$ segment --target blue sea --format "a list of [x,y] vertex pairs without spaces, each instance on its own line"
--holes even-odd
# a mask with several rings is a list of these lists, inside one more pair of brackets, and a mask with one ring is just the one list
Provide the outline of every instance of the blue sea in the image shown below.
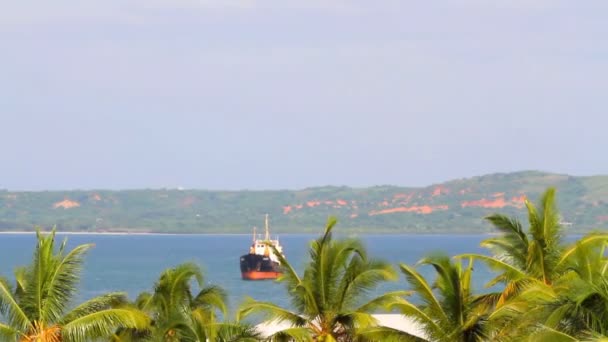
[[[281,305],[290,306],[284,285],[275,281],[244,281],[240,279],[239,256],[248,252],[251,241],[251,235],[71,235],[58,235],[59,239],[67,238],[69,248],[84,243],[94,243],[95,247],[88,254],[82,277],[81,288],[77,301],[114,291],[125,291],[132,300],[142,291],[152,291],[154,283],[164,269],[186,262],[195,262],[203,268],[206,283],[221,285],[229,294],[229,306],[232,314],[246,295],[259,300],[270,300]],[[478,244],[488,235],[359,235],[366,245],[371,256],[389,261],[397,267],[399,263],[413,264],[427,254],[441,250],[449,255],[473,252],[486,253]],[[0,275],[13,279],[14,267],[29,264],[36,241],[35,234],[0,234]],[[282,235],[280,239],[287,258],[300,274],[308,257],[308,245],[315,235]],[[475,267],[476,286],[481,289],[483,283],[491,278],[491,274],[483,267]],[[376,294],[391,290],[406,289],[406,283],[402,274],[399,281],[383,285]],[[432,269],[422,267],[421,272],[426,275],[433,275]]]

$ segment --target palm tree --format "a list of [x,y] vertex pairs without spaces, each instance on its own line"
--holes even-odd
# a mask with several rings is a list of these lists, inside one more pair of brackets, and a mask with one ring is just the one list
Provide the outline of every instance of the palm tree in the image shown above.
[[567,282],[564,276],[571,273],[574,256],[589,248],[594,252],[596,257],[604,258],[594,246],[608,242],[608,234],[590,233],[568,247],[563,241],[563,228],[560,224],[560,216],[556,206],[555,189],[550,187],[542,195],[538,207],[526,200],[525,205],[527,210],[529,227],[526,233],[519,220],[498,213],[485,218],[503,234],[483,241],[481,245],[493,251],[493,256],[474,254],[463,254],[459,258],[472,258],[484,261],[488,266],[500,273],[485,286],[490,287],[500,283],[504,286],[502,290],[485,296],[484,300],[495,306],[495,310],[505,313],[502,323],[494,323],[503,327],[503,332],[513,334],[528,334],[538,328],[537,323],[545,320],[546,308],[549,301],[556,300],[558,292],[565,293],[564,285],[573,285]]
[[524,316],[537,324],[533,327],[536,335],[569,337],[573,340],[581,339],[586,340],[597,339],[608,334],[608,260],[605,256],[606,243],[602,240],[582,245],[578,243],[565,252],[560,264],[564,264],[567,270],[550,286],[539,285],[528,288],[520,294],[521,299],[530,303],[531,310]]
[[559,223],[559,215],[555,202],[555,188],[549,188],[541,197],[539,209],[526,199],[525,204],[527,209],[529,225],[529,233],[525,233],[520,222],[515,218],[511,218],[501,214],[496,214],[486,217],[503,235],[484,240],[481,245],[493,251],[496,257],[474,256],[490,263],[490,265],[506,271],[494,281],[510,282],[526,278],[536,279],[549,285],[557,275],[557,266],[563,248],[562,235],[562,228]]
[[435,283],[431,284],[414,268],[405,264],[401,264],[400,268],[415,295],[413,302],[403,299],[392,306],[398,309],[407,317],[413,318],[419,324],[426,335],[426,339],[410,336],[410,339],[414,339],[426,341],[447,341],[462,342],[485,341],[490,340],[493,315],[498,314],[491,311],[491,307],[483,300],[483,296],[474,295],[471,288],[471,278],[473,270],[473,260],[469,259],[465,268],[461,261],[454,263],[446,256],[442,254],[435,254],[422,259],[417,264],[422,265],[429,265],[433,267],[436,273]]
[[330,218],[322,236],[312,242],[309,251],[310,257],[302,276],[298,275],[289,262],[276,251],[284,271],[278,281],[285,283],[291,300],[293,310],[283,308],[271,302],[265,302],[248,299],[242,305],[236,318],[240,319],[253,313],[261,313],[268,321],[290,323],[291,327],[281,331],[270,337],[274,340],[321,341],[352,341],[368,328],[375,326],[375,321],[370,312],[392,303],[406,293],[404,291],[392,292],[367,300],[366,294],[384,281],[397,279],[397,274],[387,262],[368,258],[366,251],[360,240],[354,239],[336,240],[332,239],[332,229],[336,223],[336,218]]
[[549,188],[542,194],[539,207],[526,200],[525,204],[527,209],[529,225],[528,234],[523,230],[522,225],[517,218],[511,218],[501,214],[494,214],[486,218],[502,235],[482,241],[481,245],[491,250],[494,255],[466,254],[459,256],[466,258],[471,257],[484,261],[493,269],[501,272],[498,276],[488,283],[488,288],[501,282],[505,287],[499,300],[501,304],[530,284],[540,282],[549,286],[565,271],[564,253],[573,253],[578,246],[583,246],[600,241],[608,241],[608,234],[589,234],[572,246],[568,247],[563,243],[563,228],[560,224],[560,216],[556,207],[555,194],[555,188]]
[[[156,341],[253,341],[257,340],[257,335],[253,328],[246,325],[218,321],[218,315],[226,315],[226,295],[223,289],[217,286],[211,286],[203,287],[204,283],[202,271],[195,263],[185,263],[164,271],[157,282],[153,293],[145,292],[139,295],[136,301],[136,306],[149,314],[153,322],[148,331],[138,331],[132,330],[120,331],[114,338],[119,341],[127,341],[147,338]],[[191,284],[194,280],[201,289],[195,296],[191,290]]]
[[20,341],[55,342],[70,341],[77,342],[109,337],[118,328],[144,328],[149,322],[146,315],[125,305],[127,299],[123,293],[112,293],[91,299],[69,310],[71,301],[76,293],[85,253],[93,246],[88,244],[78,246],[66,253],[66,239],[55,252],[55,229],[45,236],[36,230],[37,242],[32,262],[29,266],[17,269],[15,273],[16,283],[13,288],[6,279],[0,279],[0,313],[4,320],[0,325],[0,337],[5,341]]

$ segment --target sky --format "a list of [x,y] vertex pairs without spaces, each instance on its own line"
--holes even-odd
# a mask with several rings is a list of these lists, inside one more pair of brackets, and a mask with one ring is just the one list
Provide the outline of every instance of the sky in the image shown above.
[[164,188],[230,189],[292,189],[328,185],[364,186],[381,185],[424,186],[449,180],[499,172],[539,170],[577,175],[608,174],[608,46],[607,1],[514,0],[422,1],[396,0],[147,0],[37,1],[5,1],[0,12],[0,190],[40,190]]

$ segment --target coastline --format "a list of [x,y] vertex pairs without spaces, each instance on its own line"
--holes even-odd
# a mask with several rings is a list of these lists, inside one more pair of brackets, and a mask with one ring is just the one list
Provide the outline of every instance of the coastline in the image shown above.
[[[107,235],[126,236],[130,235],[145,236],[169,236],[196,235],[219,236],[249,236],[252,234],[230,233],[171,233],[149,232],[86,232],[64,231],[56,231],[56,235]],[[0,231],[0,235],[34,235],[37,233],[34,231]],[[40,232],[46,234],[50,233],[49,229]]]
[[[56,234],[61,235],[117,235],[162,236],[185,236],[194,235],[217,236],[251,236],[251,233],[234,233],[204,232],[193,232],[171,233],[155,232],[135,231],[131,232],[127,231],[101,231],[97,232],[81,231],[56,231]],[[336,235],[346,237],[369,236],[456,236],[491,236],[500,235],[500,233],[492,232],[444,232],[430,233],[426,232],[422,233],[412,232],[393,232],[389,233],[377,232],[341,232]],[[287,236],[317,236],[319,232],[279,232],[272,235]],[[7,231],[0,231],[0,235],[22,235],[35,234],[37,231],[21,231],[9,230]],[[51,230],[42,230],[41,233],[49,233]],[[572,233],[576,235],[581,233]]]
[[[131,233],[129,232],[84,232],[62,231],[56,231],[56,235],[180,235],[178,234],[168,234],[158,233],[136,232]],[[33,235],[37,233],[34,231],[0,231],[0,235]],[[49,233],[50,231],[45,230],[40,232],[44,234]]]

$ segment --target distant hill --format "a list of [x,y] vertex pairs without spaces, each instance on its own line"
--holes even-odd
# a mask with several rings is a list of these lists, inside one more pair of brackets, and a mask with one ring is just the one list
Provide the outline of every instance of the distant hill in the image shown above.
[[60,231],[110,231],[198,233],[249,233],[252,226],[262,226],[264,213],[269,213],[274,233],[319,231],[329,215],[337,215],[342,232],[391,233],[409,232],[424,233],[449,232],[487,232],[490,228],[482,217],[495,212],[518,215],[525,220],[524,197],[536,202],[540,193],[550,186],[557,186],[559,206],[563,216],[563,223],[573,232],[608,228],[608,176],[577,177],[533,171],[511,173],[500,173],[450,181],[421,188],[411,188],[392,186],[377,186],[366,188],[334,187],[319,187],[300,190],[258,191],[217,191],[172,189],[109,191],[105,190],[71,191],[21,192],[0,191],[0,230],[32,230],[35,225],[47,227],[56,225]]

